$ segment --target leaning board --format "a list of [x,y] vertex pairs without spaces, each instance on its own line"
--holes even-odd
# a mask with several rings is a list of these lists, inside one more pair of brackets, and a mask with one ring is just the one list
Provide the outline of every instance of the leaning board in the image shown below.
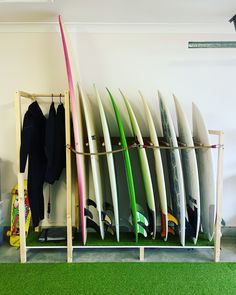
[[[149,221],[149,226],[150,232],[153,238],[154,240],[156,236],[156,218],[157,220],[156,212],[154,195],[151,176],[150,172],[149,165],[145,149],[143,148],[138,148],[139,162],[140,160],[141,169],[146,195],[146,199],[148,207]],[[121,94],[125,103],[129,116],[132,127],[134,137],[137,138],[138,142],[140,145],[144,145],[144,144],[141,132],[136,118],[132,108],[128,100],[120,90]]]
[[[84,153],[83,140],[83,135],[82,118],[80,105],[78,97],[78,93],[75,88],[76,70],[77,69],[73,68],[74,63],[71,63],[71,57],[73,56],[72,51],[70,48],[70,44],[67,35],[63,22],[59,15],[59,22],[62,41],[64,53],[67,72],[68,81],[70,93],[70,102],[72,115],[73,129],[75,144],[75,151]],[[77,176],[79,195],[80,219],[82,236],[82,240],[85,245],[86,241],[87,235],[86,232],[86,219],[84,214],[86,201],[86,185],[85,164],[85,160],[83,155],[76,154],[76,160]]]
[[167,202],[166,189],[165,185],[163,168],[161,154],[159,147],[159,143],[156,130],[152,116],[150,110],[146,101],[144,97],[141,92],[139,92],[143,102],[149,131],[151,143],[156,147],[153,150],[155,162],[155,167],[157,183],[159,196],[160,203],[160,207],[162,218],[161,222],[162,222],[161,236],[165,239],[165,242],[167,240],[168,236],[168,215]]
[[102,188],[101,173],[99,157],[97,154],[98,153],[97,140],[95,129],[95,126],[94,119],[90,103],[87,96],[84,95],[82,88],[81,88],[79,83],[77,83],[78,89],[79,89],[80,97],[83,106],[84,114],[87,130],[88,140],[90,153],[94,153],[95,154],[90,156],[92,171],[93,180],[94,188],[95,192],[96,206],[98,213],[98,219],[101,237],[103,240],[104,238],[104,226],[102,214],[103,210],[103,193]]
[[[210,242],[213,238],[214,234],[214,228],[216,212],[216,198],[215,185],[213,164],[212,149],[198,149],[196,153],[197,157],[198,168],[200,187],[201,209],[201,220],[203,231],[207,236]],[[210,142],[207,128],[203,118],[197,106],[193,103],[192,107],[193,129],[193,133],[194,139],[197,145],[201,144],[209,146]]]
[[111,93],[108,89],[107,89],[109,96],[111,100],[114,111],[116,117],[117,123],[119,130],[122,148],[125,150],[123,152],[124,156],[125,166],[129,192],[131,206],[132,216],[132,222],[134,227],[135,235],[135,241],[138,242],[138,235],[139,233],[147,237],[147,233],[145,229],[142,225],[143,224],[147,226],[148,224],[147,220],[146,219],[141,213],[137,211],[137,207],[135,191],[133,176],[128,148],[124,129],[123,124],[119,110]]
[[[183,172],[184,178],[186,198],[187,207],[188,215],[188,220],[192,228],[194,245],[197,242],[200,225],[200,195],[199,180],[197,164],[195,149],[182,149],[181,151]],[[187,118],[179,101],[174,95],[174,99],[177,117],[178,129],[179,135],[179,139],[181,143],[187,146],[194,146],[191,129],[190,128]]]
[[119,218],[118,203],[118,199],[117,186],[115,169],[114,162],[113,154],[108,152],[112,152],[112,146],[111,142],[109,129],[104,109],[99,93],[95,85],[94,84],[94,89],[95,91],[99,109],[102,126],[103,133],[105,146],[105,150],[109,153],[106,155],[108,167],[110,182],[112,196],[112,200],[114,213],[115,224],[116,234],[117,241],[119,242]]
[[[177,219],[179,224],[178,226],[178,230],[181,244],[184,246],[185,244],[185,210],[186,212],[185,195],[183,177],[182,167],[180,158],[180,154],[178,149],[171,149],[167,152],[168,166],[169,176],[171,188],[172,208],[174,213],[174,215]],[[161,118],[164,138],[170,147],[178,148],[177,140],[171,116],[167,107],[159,92],[159,102],[161,114]]]

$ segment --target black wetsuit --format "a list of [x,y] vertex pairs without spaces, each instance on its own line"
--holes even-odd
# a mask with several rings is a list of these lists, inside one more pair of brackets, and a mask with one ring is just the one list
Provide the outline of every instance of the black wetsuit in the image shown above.
[[46,124],[45,149],[47,160],[47,167],[46,171],[45,180],[47,183],[52,184],[60,178],[61,173],[63,169],[66,165],[65,152],[65,110],[63,104],[59,104],[58,108],[56,113],[53,101],[50,107],[50,109],[48,118]]
[[56,120],[56,126],[55,145],[55,180],[59,180],[62,171],[66,166],[66,158],[65,139],[65,112],[64,105],[60,103],[57,109]]
[[28,156],[28,194],[34,227],[38,226],[40,221],[44,218],[44,204],[43,187],[47,162],[44,148],[45,142],[45,129],[46,119],[41,110],[37,102],[35,100],[29,107],[24,117],[23,128],[22,133],[20,153],[20,172],[24,172],[25,170],[27,158]]
[[54,102],[52,102],[50,107],[49,114],[49,115],[46,122],[45,139],[45,149],[47,160],[47,165],[45,177],[45,181],[50,184],[53,184],[55,180],[55,158],[56,138],[56,112],[54,104]]

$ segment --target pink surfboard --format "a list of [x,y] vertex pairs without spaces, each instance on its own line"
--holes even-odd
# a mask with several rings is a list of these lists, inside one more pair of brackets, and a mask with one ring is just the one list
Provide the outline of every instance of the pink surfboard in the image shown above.
[[[80,152],[84,152],[83,141],[83,136],[82,119],[79,99],[78,98],[79,93],[75,90],[76,88],[76,83],[74,83],[74,79],[75,75],[70,60],[71,55],[70,52],[69,44],[68,40],[61,16],[59,16],[59,22],[62,41],[65,59],[68,81],[69,88],[70,94],[70,100],[72,116],[73,128],[74,137],[75,143],[75,147],[76,151]],[[85,210],[86,187],[85,178],[85,163],[84,156],[77,154],[76,155],[77,176],[78,184],[79,197],[80,217],[80,223],[81,227],[82,237],[83,244],[85,244],[87,239],[86,225]]]

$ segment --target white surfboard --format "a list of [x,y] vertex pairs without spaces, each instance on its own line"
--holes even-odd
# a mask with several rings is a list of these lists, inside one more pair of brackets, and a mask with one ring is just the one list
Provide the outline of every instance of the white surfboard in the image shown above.
[[[193,237],[193,241],[195,245],[197,242],[200,224],[200,193],[198,172],[196,154],[194,149],[181,149],[181,155],[184,179],[186,199],[187,210],[188,216],[188,220],[194,232]],[[185,113],[180,103],[177,98],[173,95],[176,111],[179,137],[179,141],[183,144],[187,146],[194,146],[191,130]]]
[[[168,237],[168,215],[167,202],[166,189],[165,185],[163,168],[161,154],[160,149],[156,148],[153,149],[153,150],[155,162],[155,167],[157,184],[158,188],[160,204],[161,215],[163,216],[161,235],[164,239],[166,241]],[[139,93],[142,99],[144,106],[150,137],[151,142],[155,147],[159,147],[159,143],[154,123],[150,110],[146,101],[144,97],[140,91],[139,92]]]
[[[118,202],[117,185],[116,180],[116,176],[114,162],[114,158],[112,153],[110,153],[106,155],[108,167],[110,182],[112,197],[112,199],[114,214],[116,232],[116,236],[118,243],[119,241],[119,219]],[[94,84],[94,89],[95,91],[99,109],[102,126],[103,133],[104,137],[105,148],[106,152],[108,152],[112,151],[112,146],[111,142],[109,129],[104,109],[99,93],[95,85]]]
[[[90,157],[91,161],[92,173],[93,177],[94,189],[95,193],[96,205],[98,213],[98,217],[100,230],[101,238],[104,239],[104,226],[102,213],[103,211],[103,196],[101,176],[101,171],[100,167],[99,156],[97,155],[91,155]],[[80,86],[78,82],[77,84],[80,94],[80,99],[81,99],[84,112],[84,114],[87,130],[88,140],[90,153],[98,153],[97,141],[95,129],[95,124],[91,107],[90,103],[88,99],[83,92],[82,88]]]
[[[148,207],[149,219],[149,225],[152,236],[154,240],[156,236],[156,218],[157,220],[156,213],[155,202],[153,189],[152,182],[149,165],[146,153],[146,150],[143,148],[139,148],[138,151],[141,168],[142,175],[146,194],[146,198]],[[129,116],[133,131],[134,136],[136,137],[140,145],[144,145],[144,143],[142,135],[135,115],[131,106],[129,102],[121,91],[120,92],[121,94],[125,103]]]
[[[167,155],[169,175],[171,194],[172,204],[172,208],[174,215],[177,219],[179,224],[178,229],[180,240],[180,242],[184,247],[185,243],[185,213],[186,209],[185,200],[185,194],[183,176],[182,167],[179,150],[177,149],[171,149],[167,151]],[[163,133],[165,140],[169,145],[171,147],[177,148],[178,146],[177,140],[172,119],[169,111],[160,93],[158,91],[160,109],[161,113],[161,117]]]
[[[213,163],[212,149],[197,149],[196,152],[197,158],[200,188],[201,212],[201,222],[203,231],[210,241],[213,239],[214,233],[214,229],[216,213],[216,200],[215,183]],[[201,144],[210,146],[210,141],[208,131],[205,123],[200,111],[197,106],[193,102],[192,106],[193,126],[193,132],[194,140],[197,145]]]

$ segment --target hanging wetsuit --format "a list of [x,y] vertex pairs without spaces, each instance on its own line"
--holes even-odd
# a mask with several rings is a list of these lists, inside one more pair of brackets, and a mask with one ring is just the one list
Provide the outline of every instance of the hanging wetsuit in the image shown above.
[[53,184],[55,180],[55,162],[56,136],[56,112],[54,104],[54,102],[52,102],[50,107],[49,114],[49,115],[46,121],[45,140],[45,151],[47,159],[47,165],[45,177],[45,181],[50,184]]
[[63,104],[59,104],[58,108],[56,113],[53,101],[50,107],[50,109],[48,118],[46,124],[45,147],[46,154],[47,158],[47,167],[46,171],[45,180],[47,183],[52,184],[60,178],[61,173],[63,169],[66,165],[65,154],[65,110]]
[[20,171],[22,174],[25,170],[27,158],[28,156],[28,194],[34,227],[38,226],[40,221],[44,218],[44,206],[43,185],[45,176],[46,164],[46,159],[44,147],[45,139],[45,127],[46,119],[41,110],[37,102],[35,100],[29,107],[24,117],[22,133],[21,137],[20,158]]
[[65,111],[64,106],[61,102],[58,107],[57,109],[56,122],[56,127],[55,146],[56,146],[55,151],[55,180],[59,180],[62,171],[66,166],[66,157],[65,138]]

